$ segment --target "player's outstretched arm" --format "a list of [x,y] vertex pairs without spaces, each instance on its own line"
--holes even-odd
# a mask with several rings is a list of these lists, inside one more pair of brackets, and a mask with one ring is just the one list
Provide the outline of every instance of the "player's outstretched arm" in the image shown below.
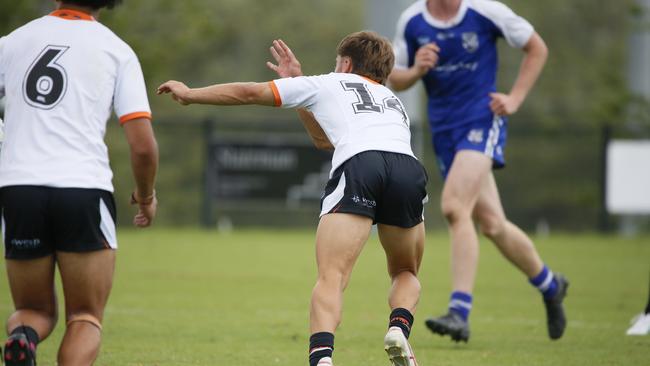
[[195,104],[230,105],[249,105],[253,104],[271,106],[275,106],[275,97],[271,87],[268,83],[256,83],[252,82],[244,83],[238,83],[218,84],[202,88],[193,89],[178,81],[168,81],[160,86],[157,90],[157,95],[166,94],[171,94],[172,99],[183,105]]
[[[297,77],[303,75],[300,62],[285,42],[281,40],[274,40],[272,45],[270,51],[277,64],[267,61],[267,67],[277,73],[280,78]],[[334,150],[334,146],[330,141],[322,128],[312,113],[304,108],[298,108],[297,112],[302,123],[309,135],[314,145],[318,149],[330,151]]]
[[546,62],[548,55],[548,49],[544,41],[538,33],[534,33],[523,48],[525,54],[521,64],[518,76],[509,94],[497,93],[490,94],[492,99],[490,105],[493,112],[498,115],[510,115],[515,113],[519,108],[536,82]]
[[146,227],[151,225],[156,214],[157,208],[157,201],[155,193],[155,179],[158,166],[158,148],[151,123],[148,119],[141,118],[128,121],[123,126],[124,130],[131,152],[131,163],[136,185],[136,188],[133,193],[131,199],[133,205],[137,204],[139,209],[133,221],[136,226],[141,227]]

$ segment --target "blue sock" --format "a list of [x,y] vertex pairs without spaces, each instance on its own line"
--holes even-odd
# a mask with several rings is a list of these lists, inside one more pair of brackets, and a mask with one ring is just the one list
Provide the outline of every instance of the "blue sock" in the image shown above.
[[553,274],[548,268],[547,266],[544,266],[540,274],[529,280],[529,282],[539,290],[542,294],[544,298],[548,300],[552,298],[556,295],[558,288],[557,280]]
[[472,306],[472,295],[464,292],[455,291],[450,295],[449,310],[450,312],[454,312],[458,314],[467,322]]

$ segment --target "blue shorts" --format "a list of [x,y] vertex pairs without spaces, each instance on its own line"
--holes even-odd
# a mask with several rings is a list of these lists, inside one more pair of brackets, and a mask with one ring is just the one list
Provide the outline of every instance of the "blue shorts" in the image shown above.
[[507,122],[501,117],[495,116],[491,121],[483,121],[458,127],[454,129],[439,132],[434,134],[432,138],[433,145],[441,175],[446,178],[455,156],[458,151],[463,150],[472,150],[480,152],[493,159],[493,169],[499,169],[505,166],[504,152],[507,136]]

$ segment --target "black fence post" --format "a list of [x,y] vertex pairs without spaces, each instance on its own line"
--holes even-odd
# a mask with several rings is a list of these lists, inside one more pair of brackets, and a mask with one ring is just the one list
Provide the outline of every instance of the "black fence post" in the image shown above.
[[213,227],[215,223],[214,212],[214,205],[212,192],[214,185],[212,172],[210,170],[211,157],[210,156],[211,150],[210,146],[213,138],[214,130],[214,121],[210,119],[203,120],[204,161],[203,166],[204,167],[203,182],[203,196],[201,220],[203,227],[208,228]]

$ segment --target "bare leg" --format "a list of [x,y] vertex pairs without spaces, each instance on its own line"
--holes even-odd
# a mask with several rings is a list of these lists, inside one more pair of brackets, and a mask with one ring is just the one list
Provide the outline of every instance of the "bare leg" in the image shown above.
[[36,331],[41,341],[48,337],[56,324],[57,320],[57,308],[54,284],[54,256],[47,257],[30,260],[6,260],[8,278],[16,311],[8,318],[6,330],[8,334],[22,326],[29,326]]
[[484,181],[477,204],[474,210],[474,216],[479,223],[482,233],[488,237],[497,247],[502,254],[521,271],[529,278],[532,278],[540,273],[543,268],[543,263],[532,241],[522,230],[506,219],[499,195],[496,183],[493,174],[489,173],[488,177]]
[[490,172],[493,160],[479,152],[468,150],[464,150],[457,153],[452,164],[451,169],[444,185],[441,202],[442,211],[448,223],[451,240],[451,259],[452,281],[453,290],[471,294],[473,290],[478,264],[479,249],[478,240],[472,217],[473,211],[485,179]]
[[320,332],[334,333],[340,322],[342,310],[343,292],[348,284],[353,267],[369,235],[373,220],[367,217],[357,215],[338,213],[324,215],[321,219],[317,230],[316,247],[316,255],[318,270],[318,279],[312,293],[310,319],[310,329],[312,334]]
[[386,253],[389,274],[391,278],[392,284],[389,296],[389,305],[391,309],[404,308],[408,310],[414,315],[420,294],[420,283],[417,277],[422,258],[424,248],[425,234],[424,224],[422,223],[414,227],[408,229],[395,226],[379,224],[378,229],[380,240]]
[[65,299],[67,328],[60,347],[58,357],[58,364],[64,366],[79,366],[92,365],[98,355],[101,339],[101,325],[104,310],[112,285],[115,261],[115,250],[101,250],[85,253],[57,253],[58,262],[64,290]]

